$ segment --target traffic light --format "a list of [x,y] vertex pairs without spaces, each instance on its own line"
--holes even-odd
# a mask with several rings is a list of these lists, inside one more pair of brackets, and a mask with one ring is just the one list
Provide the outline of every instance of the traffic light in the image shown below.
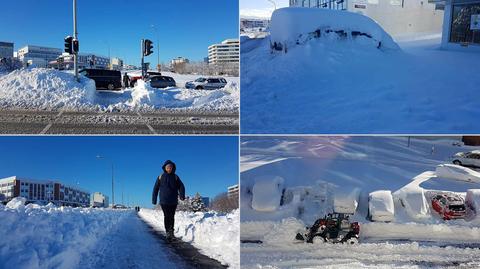
[[72,54],[73,50],[72,52],[72,47],[73,37],[69,36],[68,36],[63,40],[65,41],[64,50],[66,53],[71,54]]
[[79,52],[79,40],[77,39],[73,39],[73,43],[72,50],[74,54],[75,52],[75,54]]
[[148,56],[152,54],[153,52],[153,42],[150,40],[146,39],[144,45],[144,56]]

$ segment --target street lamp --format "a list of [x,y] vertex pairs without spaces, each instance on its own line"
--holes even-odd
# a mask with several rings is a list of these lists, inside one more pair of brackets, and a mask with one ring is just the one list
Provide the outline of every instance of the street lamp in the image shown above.
[[114,165],[112,160],[106,158],[106,157],[99,155],[97,155],[96,158],[99,159],[104,159],[109,161],[111,165],[112,177],[111,176],[112,184],[112,206],[114,206],[115,205],[114,200]]
[[274,6],[274,10],[278,9],[276,7],[276,3],[272,0],[266,0],[269,2],[273,4]]
[[161,71],[158,69],[160,69],[159,56],[159,34],[157,28],[156,29],[155,25],[151,25],[151,28],[155,31],[157,39],[157,71]]

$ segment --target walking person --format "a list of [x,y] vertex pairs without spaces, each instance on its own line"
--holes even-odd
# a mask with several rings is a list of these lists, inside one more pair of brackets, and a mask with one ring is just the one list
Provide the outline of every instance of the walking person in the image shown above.
[[162,175],[157,177],[153,192],[152,198],[152,202],[155,206],[157,203],[157,198],[160,193],[160,203],[162,210],[164,214],[164,224],[167,236],[167,240],[170,241],[174,239],[174,221],[175,213],[178,203],[178,199],[183,201],[185,198],[185,188],[183,183],[175,172],[176,170],[176,165],[171,160],[167,160],[162,167],[163,173]]
[[129,77],[127,73],[125,73],[123,79],[124,86],[125,90],[127,87],[128,89],[130,85],[129,78]]

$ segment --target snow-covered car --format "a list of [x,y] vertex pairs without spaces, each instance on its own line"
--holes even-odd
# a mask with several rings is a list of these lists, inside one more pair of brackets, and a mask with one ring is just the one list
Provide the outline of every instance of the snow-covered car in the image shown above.
[[155,75],[156,76],[151,76],[146,80],[150,82],[150,86],[154,88],[159,88],[176,87],[176,83],[174,79],[171,77],[167,76],[163,76]]
[[435,211],[445,220],[465,218],[466,210],[464,199],[458,195],[451,193],[442,193],[435,195],[432,199],[432,207],[434,211]]
[[269,176],[265,176],[257,179],[252,189],[252,208],[257,211],[266,212],[272,212],[276,210],[280,207],[280,204],[284,190],[283,184],[284,180],[282,177],[276,176],[273,177]]
[[370,220],[375,221],[389,222],[394,220],[394,206],[393,197],[391,191],[387,190],[380,190],[378,191],[374,191],[369,194],[369,209],[368,213]]
[[453,164],[441,164],[436,167],[436,171],[435,172],[437,176],[437,177],[444,178],[452,179],[469,182],[473,182],[480,183],[480,172],[478,172],[470,168],[457,165]]
[[468,166],[480,167],[480,150],[473,150],[475,151],[465,152],[459,152],[452,156],[452,163],[457,165]]
[[211,90],[224,88],[227,84],[227,80],[221,77],[213,78],[215,77],[208,78],[204,77],[200,77],[193,81],[186,82],[185,87],[185,88],[189,89],[204,90]]

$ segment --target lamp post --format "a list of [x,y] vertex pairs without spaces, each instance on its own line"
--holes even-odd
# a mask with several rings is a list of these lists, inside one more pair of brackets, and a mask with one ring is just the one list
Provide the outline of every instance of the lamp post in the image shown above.
[[113,161],[110,160],[103,156],[99,155],[97,155],[96,158],[99,159],[104,159],[109,161],[111,165],[111,177],[112,183],[111,181],[112,187],[112,206],[116,205],[115,204],[114,195],[114,166]]
[[274,10],[276,10],[276,3],[272,0],[266,0],[269,2],[273,4],[274,6]]
[[[73,0],[73,11],[74,29],[74,40],[78,40],[77,25],[77,0]],[[75,77],[77,81],[79,81],[78,70],[78,52],[74,52],[74,67]]]

